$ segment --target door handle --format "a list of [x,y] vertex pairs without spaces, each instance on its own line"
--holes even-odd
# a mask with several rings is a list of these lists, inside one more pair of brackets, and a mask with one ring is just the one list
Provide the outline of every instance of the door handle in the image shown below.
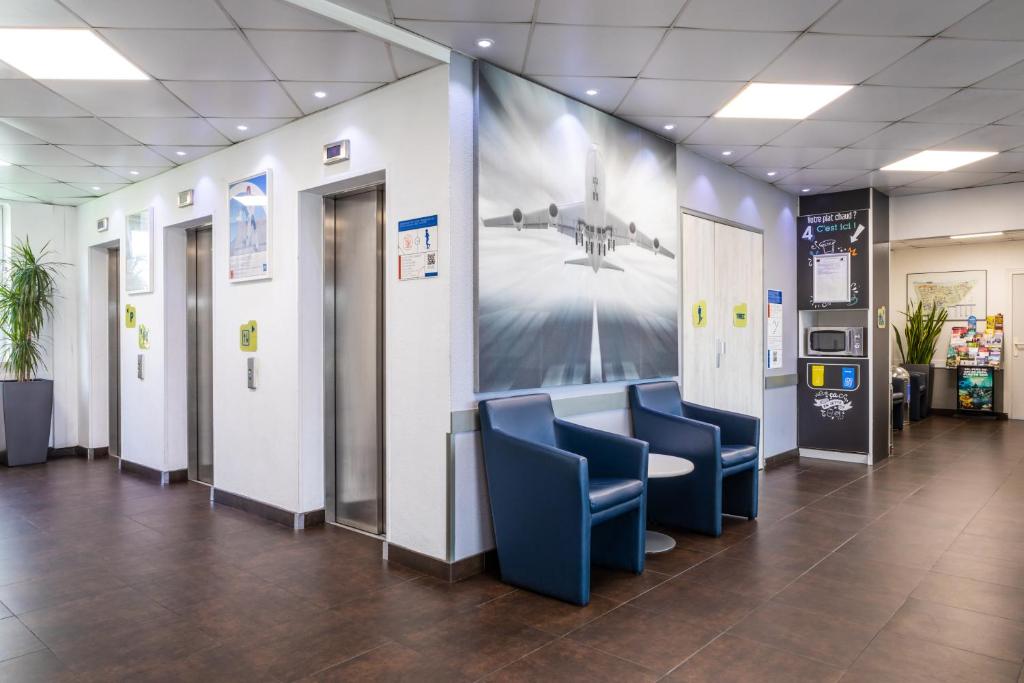
[[716,366],[715,364],[716,369],[720,368],[721,354],[722,353],[721,348],[721,341],[716,339],[715,342]]

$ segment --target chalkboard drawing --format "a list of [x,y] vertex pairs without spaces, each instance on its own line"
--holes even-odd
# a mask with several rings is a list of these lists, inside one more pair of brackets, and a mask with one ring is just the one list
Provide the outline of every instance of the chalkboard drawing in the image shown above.
[[814,404],[815,408],[819,409],[822,417],[836,421],[844,420],[847,412],[853,409],[854,405],[852,400],[848,394],[843,392],[823,390],[815,393],[814,398]]
[[908,274],[907,290],[908,294],[908,310],[915,308],[919,301],[925,310],[930,310],[934,306],[947,309],[949,320],[966,320],[972,315],[978,318],[984,318],[986,314],[986,287],[987,271],[964,271],[917,273]]
[[707,326],[707,304],[705,300],[700,300],[692,305],[692,320],[694,328],[703,328]]

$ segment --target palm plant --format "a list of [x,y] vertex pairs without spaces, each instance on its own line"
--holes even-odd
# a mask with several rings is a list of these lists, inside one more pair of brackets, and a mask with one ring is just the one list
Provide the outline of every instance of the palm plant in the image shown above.
[[45,324],[52,317],[58,275],[64,264],[50,259],[49,243],[45,244],[38,252],[34,251],[28,239],[19,240],[12,246],[10,258],[6,262],[6,277],[0,284],[0,334],[4,338],[0,353],[0,366],[19,383],[33,379],[38,368],[45,365],[43,355],[42,335]]
[[905,364],[930,364],[935,353],[938,338],[948,317],[948,312],[944,307],[940,308],[933,303],[927,314],[919,300],[917,306],[910,313],[902,312],[907,321],[902,336],[898,328],[893,327],[896,337],[897,346]]

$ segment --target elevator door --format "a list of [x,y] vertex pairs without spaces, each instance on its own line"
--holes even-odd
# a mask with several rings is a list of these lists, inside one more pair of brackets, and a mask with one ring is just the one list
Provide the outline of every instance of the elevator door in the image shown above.
[[118,247],[108,250],[108,270],[107,274],[108,294],[108,400],[109,418],[108,455],[120,457],[120,348],[121,320],[120,291],[120,253]]
[[212,229],[208,227],[188,232],[186,269],[188,398],[189,475],[192,480],[212,485],[214,462],[213,452],[212,329]]
[[326,302],[328,413],[328,443],[333,445],[333,463],[328,463],[328,502],[333,498],[334,521],[376,534],[384,533],[383,303],[382,294],[383,189],[375,189],[326,200],[325,210]]

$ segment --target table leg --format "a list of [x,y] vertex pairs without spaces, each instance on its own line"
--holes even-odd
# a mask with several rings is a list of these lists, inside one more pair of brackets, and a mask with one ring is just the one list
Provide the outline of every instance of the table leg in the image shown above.
[[671,537],[665,534],[655,531],[647,530],[645,540],[645,553],[650,554],[661,553],[666,552],[672,549],[676,546],[676,541]]

